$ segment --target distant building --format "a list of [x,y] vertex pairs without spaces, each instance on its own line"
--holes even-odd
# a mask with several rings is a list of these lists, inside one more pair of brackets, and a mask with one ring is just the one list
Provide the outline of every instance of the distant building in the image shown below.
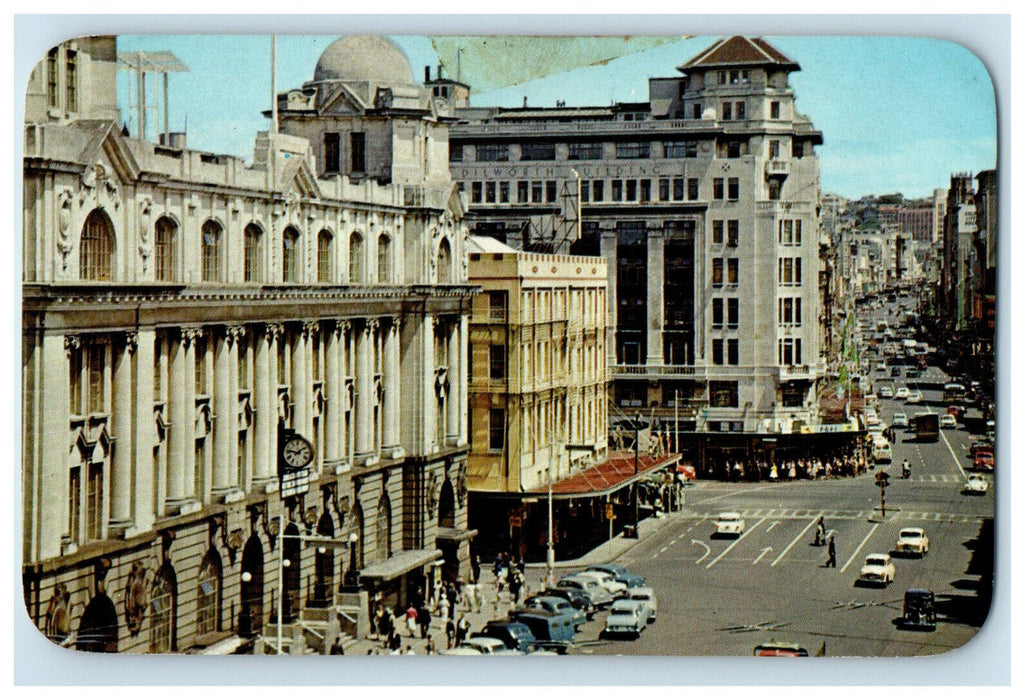
[[[29,78],[24,129],[22,404],[23,419],[23,585],[29,617],[55,643],[91,651],[166,652],[200,648],[238,637],[274,638],[280,558],[291,562],[282,571],[284,623],[295,625],[302,608],[320,609],[310,617],[367,630],[370,600],[407,601],[439,577],[464,578],[468,569],[466,513],[466,413],[468,316],[474,289],[466,283],[464,204],[448,173],[446,130],[429,90],[413,83],[405,54],[384,38],[350,37],[336,41],[320,56],[313,81],[279,96],[281,132],[258,134],[253,166],[231,156],[191,151],[166,133],[160,145],[122,135],[116,103],[116,38],[97,37],[69,41],[50,51]],[[300,537],[330,538],[334,547],[305,547]]]

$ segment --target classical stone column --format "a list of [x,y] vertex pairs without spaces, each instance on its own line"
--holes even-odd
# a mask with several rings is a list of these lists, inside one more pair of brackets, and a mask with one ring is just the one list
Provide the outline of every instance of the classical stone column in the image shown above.
[[310,408],[311,380],[308,369],[310,361],[310,330],[307,323],[295,332],[291,361],[291,396],[293,409],[291,425],[294,431],[310,440],[312,437]]
[[[187,451],[187,439],[193,436],[193,387],[192,356],[190,349],[196,329],[187,329],[183,328],[178,341],[170,337],[170,373],[168,385],[168,413],[170,426],[167,440],[168,446],[166,472],[166,504],[172,508],[183,503],[185,496],[185,483],[186,455],[183,451],[188,452],[191,462],[193,458],[192,444]],[[192,469],[190,476],[192,481]]]
[[374,395],[372,350],[373,335],[377,326],[376,319],[368,319],[358,335],[356,371],[356,404],[355,417],[357,430],[356,449],[356,461],[366,460],[372,455],[375,448],[373,444],[373,411]]
[[453,320],[449,327],[447,339],[447,374],[448,378],[446,430],[446,443],[453,445],[458,444],[459,436],[460,402],[460,374],[459,325],[458,320]]
[[214,385],[213,389],[214,435],[214,443],[212,473],[212,494],[224,494],[229,488],[229,466],[228,462],[230,449],[229,443],[233,432],[231,418],[234,418],[230,393],[230,352],[234,348],[231,338],[228,333],[214,339]]
[[335,464],[340,460],[342,451],[340,445],[341,423],[343,419],[342,404],[341,361],[340,344],[342,329],[340,322],[335,322],[327,336],[327,340],[325,352],[325,373],[324,394],[326,407],[324,425],[326,450],[324,460],[325,465]]
[[239,466],[240,455],[239,436],[239,413],[240,375],[239,356],[242,350],[246,353],[246,347],[248,340],[247,329],[243,326],[228,326],[226,330],[230,351],[228,359],[229,365],[229,397],[231,421],[227,458],[228,484],[231,491],[243,488],[247,473],[241,473]]
[[618,262],[616,252],[616,241],[615,230],[603,228],[601,232],[600,253],[606,259],[607,267],[606,320],[606,347],[609,364],[616,364],[618,360],[615,337],[617,314],[617,276]]
[[134,442],[132,433],[133,415],[133,398],[136,393],[133,380],[132,364],[137,342],[136,332],[125,333],[124,341],[116,351],[112,397],[112,433],[115,440],[110,476],[110,507],[109,514],[111,526],[128,526],[132,513],[132,477]]
[[184,496],[188,501],[200,500],[203,494],[194,493],[196,464],[195,459],[195,443],[196,439],[195,428],[196,404],[195,384],[196,358],[196,340],[202,336],[204,330],[195,327],[182,329],[183,344],[186,351],[184,358],[183,392],[185,408],[184,415],[183,431],[181,435],[183,464],[182,477],[183,483],[182,487]]
[[384,343],[383,371],[384,391],[384,403],[382,409],[384,432],[383,444],[392,454],[400,448],[400,381],[401,366],[399,334],[400,328],[400,320],[395,317],[388,317]]
[[665,264],[664,247],[664,232],[662,228],[649,228],[647,240],[647,323],[646,336],[647,340],[646,361],[647,365],[662,365],[664,360],[663,343]]
[[254,484],[260,486],[274,479],[276,475],[277,405],[277,347],[278,339],[283,330],[282,325],[274,323],[266,324],[264,334],[256,334],[256,341],[254,365],[254,382],[252,393],[255,409],[255,424],[254,437],[255,445]]
[[152,467],[154,460],[154,448],[158,445],[154,406],[155,402],[154,370],[156,347],[156,334],[154,328],[141,328],[137,334],[137,344],[134,388],[136,392],[134,430],[134,451],[135,473],[132,487],[133,495],[132,516],[133,526],[138,533],[151,528],[158,513],[155,513],[155,498],[159,485],[156,481],[157,475]]
[[458,445],[462,446],[468,444],[468,395],[469,355],[468,330],[469,318],[466,314],[459,317],[459,388],[458,397],[460,413],[459,418],[459,436]]

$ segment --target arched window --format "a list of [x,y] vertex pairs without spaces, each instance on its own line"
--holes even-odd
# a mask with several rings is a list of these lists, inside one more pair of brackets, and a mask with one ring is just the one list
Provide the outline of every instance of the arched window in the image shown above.
[[377,511],[376,528],[376,548],[377,560],[381,561],[385,560],[391,556],[391,507],[390,500],[385,492],[379,502]]
[[378,282],[381,284],[388,284],[393,282],[393,259],[391,247],[391,239],[385,234],[381,234],[378,240]]
[[333,236],[330,231],[325,229],[319,232],[317,242],[317,281],[320,283],[329,283],[334,282],[332,252]]
[[167,217],[160,217],[155,225],[155,280],[160,281],[175,281],[176,242],[177,226],[173,220]]
[[292,227],[287,227],[283,233],[283,256],[282,260],[283,266],[282,277],[284,283],[295,283],[299,281],[299,235],[296,229]]
[[110,281],[112,277],[112,265],[115,241],[113,231],[113,227],[107,215],[101,210],[97,209],[90,213],[84,225],[80,242],[80,279],[94,281]]
[[174,570],[166,563],[158,572],[155,578],[151,592],[150,623],[150,652],[161,653],[175,650],[176,590],[176,580]]
[[438,502],[438,526],[444,528],[453,528],[455,521],[455,500],[454,491],[450,480],[446,478],[442,486]]
[[452,284],[452,259],[450,245],[447,239],[443,239],[439,248],[437,258],[437,270],[438,284]]
[[352,284],[361,284],[365,281],[363,240],[361,234],[356,231],[351,234],[349,246],[349,279]]
[[216,221],[208,219],[202,226],[202,256],[202,282],[222,282],[221,271],[222,249],[223,243],[222,238],[222,228]]
[[197,581],[197,606],[196,631],[197,635],[207,634],[221,629],[222,569],[221,558],[214,548],[208,550],[202,562]]
[[244,232],[244,282],[262,282],[262,229],[254,223],[246,225]]

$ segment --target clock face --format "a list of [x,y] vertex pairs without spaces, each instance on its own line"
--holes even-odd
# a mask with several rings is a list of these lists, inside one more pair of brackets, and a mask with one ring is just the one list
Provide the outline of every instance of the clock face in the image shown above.
[[311,444],[305,439],[299,436],[295,436],[288,439],[284,444],[282,456],[284,460],[289,466],[299,469],[305,467],[312,461],[314,454]]

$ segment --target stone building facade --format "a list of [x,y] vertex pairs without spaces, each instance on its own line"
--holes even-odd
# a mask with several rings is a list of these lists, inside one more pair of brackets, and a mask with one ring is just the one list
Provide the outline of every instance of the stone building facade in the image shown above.
[[[468,566],[465,486],[468,316],[474,289],[466,283],[464,203],[448,172],[446,122],[428,90],[414,84],[406,58],[394,44],[375,37],[345,37],[327,47],[309,84],[279,95],[279,128],[257,136],[253,165],[234,157],[191,151],[169,135],[160,145],[129,138],[117,127],[115,37],[69,41],[50,52],[32,73],[26,99],[23,220],[23,583],[28,615],[54,643],[100,651],[165,652],[205,647],[228,636],[266,635],[277,608],[278,561],[288,560],[283,572],[284,623],[313,610],[350,609],[350,619],[365,617],[367,601],[407,600],[439,576],[463,577]],[[281,480],[285,443],[293,435],[312,448],[311,464]],[[327,150],[344,143],[336,165]],[[309,536],[325,538],[324,546],[307,546]]]
[[[821,262],[818,225],[819,169],[815,150],[823,136],[797,108],[788,76],[800,66],[763,39],[723,38],[679,67],[680,76],[649,79],[649,101],[601,107],[510,108],[457,108],[450,149],[451,172],[471,199],[471,230],[528,251],[550,251],[603,256],[608,266],[607,356],[613,375],[611,419],[642,412],[663,430],[674,430],[674,402],[679,401],[681,445],[701,436],[726,445],[760,444],[760,436],[792,432],[815,421],[816,386],[826,367],[826,335],[822,331]],[[571,235],[570,217],[579,220],[579,237]],[[465,93],[457,83],[450,94],[462,97]]]

